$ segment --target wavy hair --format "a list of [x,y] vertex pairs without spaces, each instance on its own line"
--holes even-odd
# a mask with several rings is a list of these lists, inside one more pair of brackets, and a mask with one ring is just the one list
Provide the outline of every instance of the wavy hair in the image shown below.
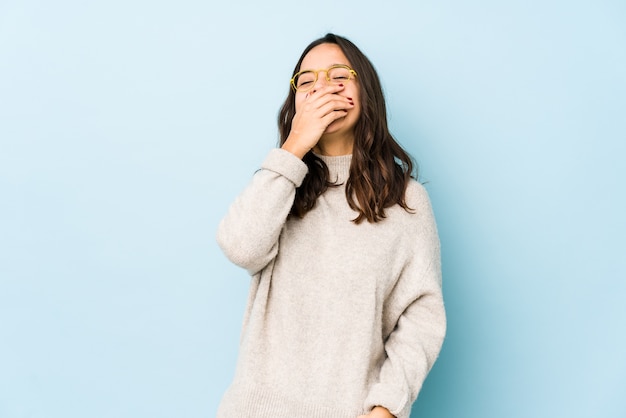
[[[346,196],[349,206],[359,214],[353,221],[358,224],[365,219],[372,224],[386,218],[385,209],[397,204],[406,210],[411,211],[405,200],[405,190],[416,166],[411,157],[395,140],[388,130],[385,100],[379,78],[370,60],[350,41],[343,37],[330,33],[314,41],[305,48],[293,71],[293,76],[299,71],[304,57],[316,46],[327,43],[338,45],[356,72],[360,94],[361,110],[360,116],[354,128],[354,141],[353,152],[349,174],[345,189]],[[329,181],[329,170],[325,163],[310,150],[303,158],[308,167],[309,172],[296,192],[295,198],[290,214],[301,218],[314,207],[318,197],[335,184]],[[292,120],[295,114],[295,92],[290,88],[288,95],[279,113],[278,123],[281,147],[291,131]]]

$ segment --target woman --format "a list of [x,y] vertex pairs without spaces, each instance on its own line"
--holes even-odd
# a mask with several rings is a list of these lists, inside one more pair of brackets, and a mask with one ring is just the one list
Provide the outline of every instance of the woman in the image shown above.
[[330,34],[309,44],[295,67],[291,88],[279,115],[280,148],[271,150],[261,167],[219,225],[216,240],[231,261],[248,270],[252,277],[235,378],[221,402],[217,418],[405,418],[439,352],[445,333],[445,313],[442,299],[439,242],[434,219],[426,190],[412,178],[411,157],[394,141],[387,128],[385,104],[380,83],[372,64],[354,44],[342,37]]

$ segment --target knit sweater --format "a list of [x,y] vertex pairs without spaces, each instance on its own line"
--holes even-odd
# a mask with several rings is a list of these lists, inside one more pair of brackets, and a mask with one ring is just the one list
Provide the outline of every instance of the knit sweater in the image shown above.
[[355,418],[378,405],[386,407],[397,418],[407,418],[424,380],[436,359],[444,338],[446,323],[442,296],[439,242],[434,218],[426,191],[418,182],[411,180],[406,191],[406,201],[411,213],[397,205],[386,209],[386,218],[376,223],[352,223],[358,214],[349,207],[345,194],[345,183],[348,178],[351,156],[319,157],[328,165],[331,179],[342,185],[330,188],[317,199],[315,207],[301,219],[289,215],[297,188],[307,174],[307,164],[286,151],[274,148],[254,175],[250,184],[234,202],[217,229],[217,241],[228,258],[248,271],[252,277],[241,337],[238,362],[233,382],[222,398],[217,418]]

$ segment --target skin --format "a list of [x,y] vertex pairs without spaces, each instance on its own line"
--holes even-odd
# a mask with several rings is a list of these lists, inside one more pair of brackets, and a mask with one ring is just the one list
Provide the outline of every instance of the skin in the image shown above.
[[[354,128],[360,116],[360,106],[358,84],[358,78],[354,78],[340,85],[331,84],[326,80],[324,72],[320,72],[313,89],[306,92],[295,92],[296,113],[292,121],[291,131],[282,148],[301,158],[310,150],[322,155],[334,156],[352,154],[354,142]],[[312,49],[304,58],[301,65],[301,70],[310,69],[315,70],[328,68],[333,65],[340,64],[352,66],[338,45],[332,44],[321,44]],[[387,409],[381,406],[376,406],[366,415],[361,415],[356,418],[395,418]]]
[[369,414],[365,415],[361,415],[356,418],[395,418],[395,416],[390,413],[387,409],[381,406],[375,406]]
[[[354,127],[360,115],[360,108],[358,84],[358,78],[354,78],[340,86],[328,82],[323,71],[318,74],[318,78],[312,90],[305,92],[295,92],[295,100],[296,112],[292,122],[291,131],[282,148],[301,158],[310,150],[322,155],[334,156],[351,154],[354,142]],[[351,66],[349,61],[338,46],[334,44],[321,44],[312,49],[304,58],[301,65],[301,69],[325,69],[335,64],[343,64]]]

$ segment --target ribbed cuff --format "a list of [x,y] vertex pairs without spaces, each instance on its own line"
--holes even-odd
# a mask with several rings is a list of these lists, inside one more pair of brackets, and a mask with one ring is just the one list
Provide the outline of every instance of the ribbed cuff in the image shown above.
[[285,177],[295,184],[296,187],[299,187],[308,172],[308,167],[303,161],[288,151],[278,148],[271,150],[262,164],[261,168],[275,172]]
[[364,403],[366,410],[370,410],[376,406],[381,406],[386,408],[397,418],[408,418],[411,410],[411,402],[408,394],[379,383],[372,387]]

